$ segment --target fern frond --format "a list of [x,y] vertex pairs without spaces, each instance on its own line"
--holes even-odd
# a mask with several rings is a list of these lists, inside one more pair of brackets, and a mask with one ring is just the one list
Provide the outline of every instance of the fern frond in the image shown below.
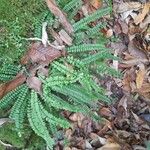
[[100,34],[100,29],[105,27],[106,25],[106,23],[101,23],[103,24],[100,23],[98,24],[92,28],[90,28],[90,29],[86,31],[86,34],[91,37],[92,36],[96,34],[96,35],[99,34]]
[[31,93],[31,97],[30,102],[28,108],[28,119],[31,126],[31,127],[37,135],[41,137],[45,140],[47,144],[50,149],[53,149],[54,142],[52,138],[50,136],[48,130],[44,121],[43,121],[41,109],[39,105],[41,104],[39,104],[39,100],[37,94],[37,93],[32,90]]
[[42,13],[40,15],[37,19],[37,21],[35,23],[35,27],[34,36],[38,38],[41,38],[42,36],[42,23],[45,22],[46,18],[50,12],[47,10]]
[[6,64],[4,65],[3,66],[0,70],[0,81],[8,81],[14,78],[19,71],[20,70],[19,67],[15,66],[15,65]]
[[105,63],[101,62],[99,65],[98,64],[96,69],[97,73],[98,73],[102,75],[109,75],[115,77],[121,77],[121,73],[110,67]]
[[19,93],[20,93],[20,90],[21,92],[24,85],[22,85],[18,87],[14,90],[10,92],[6,95],[0,100],[0,109],[4,109],[10,107],[12,104],[13,103],[15,102],[17,98]]
[[66,61],[72,65],[77,67],[81,69],[82,68],[84,67],[84,63],[80,60],[75,58],[72,56],[67,56]]
[[104,60],[109,59],[117,59],[118,61],[118,58],[112,55],[110,52],[106,51],[102,51],[100,52],[99,52],[95,54],[89,56],[81,60],[83,62],[84,62],[85,65],[92,63],[100,59],[106,59]]
[[81,45],[68,47],[67,50],[67,52],[74,53],[83,52],[95,50],[107,50],[107,49],[104,45],[98,44],[83,44]]
[[86,90],[85,91],[82,87],[75,85],[69,85],[61,87],[57,86],[53,86],[52,89],[53,90],[57,92],[65,95],[71,97],[77,98],[77,100],[80,100],[80,103],[89,104],[90,106],[93,102],[92,103],[92,99],[93,101],[98,99],[96,96],[91,93],[92,94],[87,93]]
[[76,31],[83,28],[83,27],[89,23],[98,19],[104,16],[105,16],[105,15],[110,13],[111,9],[109,6],[108,8],[100,9],[95,12],[92,14],[91,14],[77,22],[73,25],[75,31]]
[[28,87],[25,85],[23,85],[21,91],[20,89],[20,94],[19,92],[18,97],[16,101],[11,110],[10,116],[9,117],[14,120],[16,125],[16,129],[19,131],[21,128],[22,130],[24,119],[26,114],[27,104],[28,99],[27,97],[28,91]]
[[67,12],[74,8],[80,1],[81,3],[81,0],[72,0],[66,5],[65,6],[63,9],[66,13]]
[[51,123],[52,124],[56,124],[54,125],[59,126],[63,128],[69,128],[70,127],[70,123],[66,120],[63,118],[56,117],[52,114],[47,111],[47,110],[43,108],[42,104],[40,104],[41,109],[43,116],[44,119],[47,119],[45,120]]
[[71,0],[68,4],[67,3],[63,9],[68,15],[69,13],[69,19],[71,19],[76,15],[78,11],[81,7],[83,3],[82,0]]

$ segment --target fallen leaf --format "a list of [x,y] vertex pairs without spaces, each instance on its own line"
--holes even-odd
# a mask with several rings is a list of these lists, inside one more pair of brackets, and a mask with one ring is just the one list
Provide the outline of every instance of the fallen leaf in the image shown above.
[[106,107],[102,107],[100,110],[100,115],[106,117],[111,117],[112,115],[112,113],[109,108]]
[[126,11],[130,11],[133,10],[131,11],[135,10],[133,11],[139,10],[142,6],[142,4],[138,2],[124,2],[126,3],[122,3],[118,5],[117,12],[119,13],[128,12]]
[[22,74],[19,73],[15,78],[15,79],[12,80],[8,82],[1,85],[0,88],[0,99],[4,96],[9,92],[13,90],[24,83],[26,80],[26,76]]
[[139,69],[136,74],[136,83],[137,89],[141,88],[143,83],[146,72],[144,64],[140,63],[142,64],[139,64]]
[[102,7],[103,3],[103,1],[101,0],[90,0],[91,5],[95,8],[98,9],[101,7]]
[[41,80],[37,77],[28,77],[26,81],[27,84],[29,88],[33,89],[37,92],[41,94],[42,92],[42,84]]
[[34,43],[33,43],[26,54],[26,56],[25,54],[21,60],[22,65],[23,64],[27,64],[31,62],[30,61],[33,63],[43,64],[47,65],[54,60],[62,56],[63,55],[62,53],[63,51],[58,50],[50,46],[44,47],[42,43],[38,42]]
[[107,143],[106,145],[102,146],[103,147],[96,149],[99,150],[121,150],[121,146],[119,144],[115,143]]
[[150,7],[150,3],[146,3],[144,6],[144,7],[141,13],[138,14],[136,18],[135,16],[134,22],[136,25],[142,22],[147,14],[148,14]]
[[63,30],[59,31],[60,39],[66,43],[67,45],[71,46],[72,44],[72,38],[68,35],[66,31],[62,29]]
[[73,34],[73,27],[72,26],[68,21],[65,15],[57,6],[54,0],[46,0],[47,5],[50,10],[55,16],[59,18],[59,22],[62,24],[66,31],[69,31],[67,32],[71,34],[72,32]]

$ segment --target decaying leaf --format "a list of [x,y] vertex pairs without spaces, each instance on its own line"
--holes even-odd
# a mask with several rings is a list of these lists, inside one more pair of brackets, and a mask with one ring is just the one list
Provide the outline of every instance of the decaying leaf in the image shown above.
[[106,145],[102,146],[103,147],[96,149],[99,150],[121,150],[121,146],[119,144],[115,143],[107,143]]
[[65,15],[57,6],[54,0],[46,0],[47,5],[50,10],[53,14],[59,18],[59,22],[62,24],[66,31],[69,31],[67,32],[71,34],[72,32],[73,34],[73,27],[72,26],[68,21]]
[[119,13],[128,12],[126,11],[131,11],[135,10],[135,11],[140,9],[142,6],[143,5],[139,2],[124,2],[126,3],[122,3],[118,5],[118,7],[117,12]]
[[136,85],[138,89],[141,88],[143,83],[146,72],[144,64],[140,63],[142,64],[139,64],[139,69],[136,74]]
[[144,6],[144,7],[141,13],[137,14],[139,15],[135,17],[134,22],[136,25],[142,22],[147,14],[149,13],[150,7],[150,3],[146,3]]
[[15,79],[12,80],[8,82],[1,85],[0,88],[0,99],[4,96],[9,92],[13,90],[17,87],[23,84],[26,80],[26,76],[22,74],[18,74]]
[[103,3],[103,1],[101,0],[90,0],[91,5],[95,8],[97,9],[101,7],[102,7]]
[[37,77],[28,77],[26,81],[29,88],[33,89],[37,92],[41,94],[42,92],[42,86],[41,88],[42,84],[41,80]]
[[50,46],[44,47],[44,45],[42,43],[38,42],[34,43],[33,43],[25,56],[21,59],[21,63],[24,64],[26,64],[30,62],[34,63],[43,64],[47,64],[47,65],[54,60],[62,56],[62,55],[61,51],[58,50]]
[[72,45],[72,40],[73,42],[72,38],[68,35],[66,31],[62,29],[59,33],[60,37],[61,40],[65,42],[65,44],[66,44],[70,46]]

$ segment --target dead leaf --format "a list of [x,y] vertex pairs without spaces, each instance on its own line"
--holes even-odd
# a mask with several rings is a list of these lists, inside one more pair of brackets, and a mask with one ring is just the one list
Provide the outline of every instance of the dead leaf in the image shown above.
[[37,77],[28,77],[26,81],[29,88],[33,89],[37,92],[41,94],[42,92],[42,84],[41,80]]
[[107,143],[106,145],[102,146],[103,147],[96,149],[99,150],[121,150],[121,146],[119,144],[115,143]]
[[95,8],[98,9],[101,7],[102,7],[103,3],[103,1],[101,0],[90,0],[91,5]]
[[124,95],[119,102],[118,107],[118,109],[121,105],[124,109],[127,117],[127,105],[128,107],[127,102],[128,100],[126,96]]
[[66,43],[67,45],[71,46],[72,44],[72,40],[73,42],[72,38],[68,35],[66,31],[62,29],[63,30],[59,31],[60,39]]
[[137,14],[139,15],[135,17],[134,22],[136,25],[142,22],[147,14],[148,14],[150,7],[150,3],[146,3],[144,6],[144,7],[141,13]]
[[72,26],[68,21],[64,13],[59,9],[54,1],[55,0],[51,1],[53,0],[46,0],[47,5],[50,10],[54,15],[58,17],[61,24],[62,24],[66,31],[68,31],[68,33],[71,33],[69,34],[73,33],[73,27]]
[[0,99],[4,96],[9,92],[15,89],[19,86],[23,84],[26,80],[26,76],[22,74],[18,74],[15,79],[12,80],[8,82],[1,85],[0,88]]
[[42,43],[36,42],[37,43],[33,43],[28,51],[25,56],[21,59],[21,63],[23,64],[27,64],[31,62],[30,61],[33,63],[44,64],[48,65],[49,63],[58,58],[62,56],[62,55],[61,51],[58,50],[50,46],[44,47]]
[[135,10],[133,11],[139,10],[142,6],[142,4],[138,2],[124,2],[126,3],[122,3],[118,5],[117,12],[120,13],[126,12],[128,11],[132,11]]
[[102,107],[100,110],[100,115],[106,117],[111,117],[112,115],[112,113],[109,108],[106,107]]
[[106,33],[106,37],[109,38],[113,36],[113,30],[112,29],[108,29]]
[[139,69],[136,74],[136,83],[137,89],[141,88],[143,83],[146,72],[144,64],[140,63],[142,64],[139,64]]

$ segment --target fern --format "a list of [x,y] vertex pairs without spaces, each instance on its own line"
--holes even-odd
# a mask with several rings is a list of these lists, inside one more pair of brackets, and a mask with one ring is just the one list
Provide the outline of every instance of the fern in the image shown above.
[[22,87],[16,101],[13,106],[11,110],[10,116],[9,117],[15,121],[16,126],[17,130],[18,130],[22,129],[24,120],[26,113],[27,104],[28,98],[27,100],[26,96],[28,93],[28,87],[26,85],[22,85]]
[[105,15],[109,13],[110,13],[111,10],[109,6],[108,8],[106,8],[98,10],[92,14],[87,16],[87,17],[84,18],[77,22],[73,25],[75,31],[76,31],[83,28],[89,23],[96,20]]
[[[44,140],[49,149],[53,149],[55,143],[54,139],[51,135],[57,133],[57,127],[64,128],[68,128],[72,126],[67,119],[62,116],[60,112],[64,110],[72,112],[80,112],[87,116],[89,116],[96,120],[100,119],[98,115],[94,114],[92,110],[96,111],[98,108],[98,101],[102,101],[108,104],[111,102],[111,98],[108,98],[105,94],[105,90],[96,83],[95,79],[96,77],[95,72],[101,75],[106,74],[117,76],[116,72],[105,64],[107,59],[118,59],[112,55],[110,49],[105,46],[110,41],[101,35],[100,30],[107,24],[100,23],[100,19],[105,15],[110,13],[111,7],[101,9],[83,18],[78,22],[75,16],[78,12],[83,4],[83,0],[58,0],[57,3],[68,16],[66,17],[73,23],[74,32],[71,36],[73,42],[71,46],[63,45],[65,46],[64,50],[67,52],[66,56],[57,59],[50,63],[48,76],[41,76],[38,74],[39,68],[36,68],[35,73],[35,77],[42,81],[41,89],[41,93],[37,93],[34,89],[28,87],[26,82],[3,97],[0,101],[0,109],[11,108],[10,118],[15,121],[16,128],[18,132],[25,131],[25,125],[29,124],[27,127],[32,129],[36,135]],[[43,12],[38,15],[38,17],[34,18],[33,25],[35,29],[34,34],[35,37],[41,38],[43,21],[48,23],[48,28],[53,28],[58,33],[62,28],[59,22],[59,19],[47,10],[43,10]],[[42,67],[38,62],[33,64],[29,62],[29,65],[17,67],[10,65],[4,65],[0,71],[0,80],[5,81],[13,79],[22,68],[29,71],[30,75],[30,67],[33,68],[38,65]],[[19,44],[21,38],[19,33],[14,35]],[[49,34],[49,40],[54,40],[53,36]],[[91,21],[98,25],[92,26],[90,25]],[[15,33],[22,31],[19,25],[19,30],[15,30]],[[104,41],[102,43],[101,37]]]
[[17,68],[15,65],[8,64],[4,64],[2,68],[0,70],[0,81],[8,81],[14,78],[19,71],[20,70],[18,66]]
[[31,91],[31,98],[28,108],[28,119],[31,126],[35,133],[41,137],[45,140],[49,148],[52,149],[53,145],[54,145],[54,141],[53,140],[50,136],[47,127],[46,129],[46,125],[44,121],[43,121],[41,109],[39,105],[39,101],[38,98],[37,93],[36,93],[33,91]]
[[21,90],[22,92],[23,86],[24,85],[22,85],[18,87],[14,90],[10,92],[6,95],[0,100],[0,109],[6,109],[6,108],[11,106],[14,101],[16,101],[17,98],[19,93],[20,93]]
[[67,51],[72,53],[75,52],[75,53],[88,51],[99,50],[107,50],[106,46],[105,48],[104,45],[98,44],[84,44],[82,45],[74,46],[67,48]]

